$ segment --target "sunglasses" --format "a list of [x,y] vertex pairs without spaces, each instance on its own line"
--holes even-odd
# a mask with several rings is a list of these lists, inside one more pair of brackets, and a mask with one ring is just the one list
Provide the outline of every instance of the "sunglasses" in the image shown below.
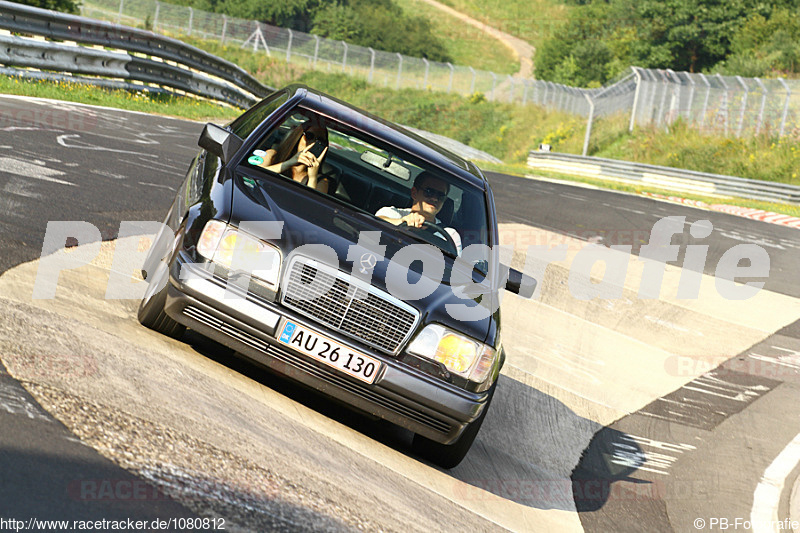
[[438,201],[442,201],[447,195],[447,193],[430,187],[423,187],[422,191],[426,198],[431,199]]

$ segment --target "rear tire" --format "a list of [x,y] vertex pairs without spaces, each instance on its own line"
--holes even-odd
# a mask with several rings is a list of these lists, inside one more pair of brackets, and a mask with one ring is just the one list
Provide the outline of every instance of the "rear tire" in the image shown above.
[[[165,265],[161,264],[149,282],[145,295],[140,304],[137,315],[140,323],[149,328],[172,338],[179,339],[185,331],[186,327],[172,319],[164,311],[167,296],[168,270]],[[163,285],[159,291],[155,292],[160,285]]]
[[417,434],[413,435],[412,448],[414,453],[444,469],[450,469],[456,467],[466,456],[474,441],[487,414],[496,386],[496,382],[490,390],[489,396],[481,415],[467,426],[457,440],[450,444],[442,444]]

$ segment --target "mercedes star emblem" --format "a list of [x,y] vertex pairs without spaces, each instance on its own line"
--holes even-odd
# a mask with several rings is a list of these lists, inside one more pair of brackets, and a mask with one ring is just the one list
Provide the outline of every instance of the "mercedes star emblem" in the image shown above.
[[361,268],[360,269],[360,273],[365,274],[372,270],[375,267],[377,260],[375,255],[371,253],[366,253],[361,256],[360,261]]

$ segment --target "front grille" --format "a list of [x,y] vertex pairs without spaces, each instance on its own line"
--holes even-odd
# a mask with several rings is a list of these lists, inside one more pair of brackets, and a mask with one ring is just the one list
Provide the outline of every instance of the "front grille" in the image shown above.
[[[380,290],[373,288],[366,289],[355,285],[348,274],[312,262],[303,258],[295,258],[289,267],[282,297],[282,304],[325,325],[387,353],[395,354],[411,333],[418,317],[416,310]],[[322,294],[319,287],[330,288]]]

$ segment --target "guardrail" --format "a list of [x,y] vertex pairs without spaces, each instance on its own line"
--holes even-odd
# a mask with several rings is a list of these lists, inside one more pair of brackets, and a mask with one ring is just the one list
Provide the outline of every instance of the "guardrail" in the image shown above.
[[534,150],[529,153],[527,165],[535,169],[635,184],[644,184],[667,190],[694,193],[712,196],[729,196],[795,204],[800,204],[800,187],[783,183],[769,182],[716,174],[616,160]]
[[[0,28],[13,32],[72,42],[96,45],[148,56],[144,57],[53,42],[34,41],[17,37],[5,37],[0,61],[8,66],[31,67],[56,71],[122,78],[157,84],[230,103],[242,107],[248,107],[274,90],[262,84],[238,66],[180,41],[138,29],[0,0]],[[38,61],[35,56],[37,49],[43,52]],[[50,46],[38,48],[33,43],[46,44]],[[213,79],[209,75],[224,80],[228,85]],[[174,66],[164,61],[180,64]],[[208,76],[193,71],[200,71]]]

